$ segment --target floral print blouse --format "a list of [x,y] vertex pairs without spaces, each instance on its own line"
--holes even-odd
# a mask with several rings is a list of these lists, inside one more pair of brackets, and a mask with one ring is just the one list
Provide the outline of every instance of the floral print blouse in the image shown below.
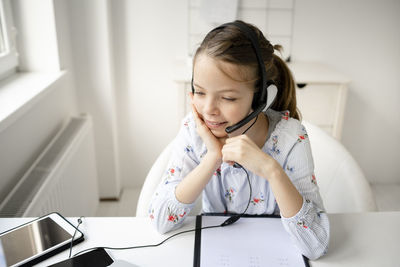
[[[314,165],[309,140],[306,130],[298,120],[289,117],[289,112],[278,112],[270,109],[266,112],[269,122],[268,138],[261,150],[275,159],[282,167],[303,198],[303,205],[299,212],[291,218],[280,217],[284,227],[302,254],[311,259],[316,259],[327,252],[329,237],[329,221],[324,209],[314,173]],[[165,233],[180,226],[195,204],[185,204],[178,201],[175,195],[175,188],[200,162],[207,150],[202,140],[196,131],[193,116],[190,112],[184,119],[180,130],[174,141],[172,155],[162,181],[154,194],[149,210],[149,216],[156,229],[161,233]],[[246,174],[242,169],[233,167],[224,162],[215,172],[203,191],[202,200],[202,212],[228,213],[242,213],[248,204],[249,196],[249,188]],[[280,210],[267,180],[248,171],[252,189],[251,203],[246,213],[251,214],[280,214]]]

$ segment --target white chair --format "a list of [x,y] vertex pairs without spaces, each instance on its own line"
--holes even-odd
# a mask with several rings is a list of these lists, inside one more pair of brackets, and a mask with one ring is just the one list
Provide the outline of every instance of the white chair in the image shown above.
[[[310,123],[303,121],[303,125],[306,127],[311,143],[311,147],[315,165],[315,173],[321,196],[323,200],[327,212],[333,213],[376,211],[376,206],[373,194],[369,184],[366,179],[357,163],[342,144],[318,127]],[[157,159],[148,174],[146,178],[139,197],[136,212],[136,216],[141,217],[147,216],[149,206],[153,193],[160,182],[163,174],[166,169],[171,154],[172,144],[171,142],[164,150]],[[200,213],[201,208],[201,200],[198,198],[196,206],[191,213],[192,215]]]
[[338,141],[325,132],[320,128],[303,120],[302,124],[305,126],[310,139],[311,146],[315,167],[315,174],[320,193],[324,203],[325,209],[330,213],[364,212],[377,210],[375,199],[370,186],[358,164],[344,146]]

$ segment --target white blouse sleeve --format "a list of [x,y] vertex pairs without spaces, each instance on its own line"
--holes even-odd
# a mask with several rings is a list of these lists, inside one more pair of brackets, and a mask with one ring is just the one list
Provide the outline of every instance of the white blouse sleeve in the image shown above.
[[149,216],[155,228],[162,234],[180,227],[182,223],[194,206],[194,203],[188,204],[182,203],[176,199],[175,193],[175,189],[182,179],[188,175],[199,163],[199,161],[194,151],[193,136],[195,130],[194,123],[189,114],[183,121],[183,123],[179,132],[173,143],[172,151],[173,151],[166,170],[161,179],[161,181],[154,194],[149,209]]
[[286,218],[281,215],[282,221],[285,228],[303,255],[312,260],[316,259],[327,253],[329,238],[329,222],[327,214],[325,213],[323,204],[316,181],[314,173],[314,166],[309,139],[304,127],[303,126],[301,132],[298,136],[297,141],[292,148],[287,157],[286,163],[282,166],[294,185],[303,197],[303,204],[299,212],[292,217]]

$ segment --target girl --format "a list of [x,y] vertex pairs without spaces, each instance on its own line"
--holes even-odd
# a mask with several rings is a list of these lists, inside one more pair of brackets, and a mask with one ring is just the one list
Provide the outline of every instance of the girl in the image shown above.
[[[326,253],[329,239],[329,222],[323,206],[313,171],[314,168],[310,145],[306,131],[299,121],[300,117],[296,107],[296,95],[293,77],[285,63],[273,53],[281,46],[272,46],[259,29],[240,20],[223,27],[219,27],[209,32],[194,55],[193,64],[193,91],[190,95],[192,106],[192,113],[186,116],[174,144],[173,154],[162,182],[154,194],[149,211],[152,222],[158,231],[162,233],[178,228],[194,206],[197,198],[202,194],[202,212],[231,213],[241,214],[244,210],[249,214],[280,214],[283,225],[303,255],[314,260]],[[242,23],[255,33],[260,48],[262,60],[265,65],[267,78],[275,83],[278,89],[277,97],[271,107],[228,136],[225,129],[239,122],[253,111],[252,106],[253,99],[260,89],[260,77],[256,55],[249,39],[238,24]],[[246,172],[233,166],[235,161],[247,171],[252,187],[251,202],[247,209],[249,194]]]

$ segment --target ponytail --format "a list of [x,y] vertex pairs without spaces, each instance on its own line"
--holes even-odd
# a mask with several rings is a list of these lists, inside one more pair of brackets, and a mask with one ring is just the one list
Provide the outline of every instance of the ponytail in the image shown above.
[[[272,68],[276,74],[274,81],[278,89],[278,92],[275,100],[271,107],[273,110],[280,111],[289,111],[289,116],[296,119],[301,120],[301,116],[299,110],[297,109],[296,96],[296,88],[293,76],[290,70],[287,65],[280,57],[273,53]],[[279,51],[281,50],[281,46],[276,44],[273,48]]]

